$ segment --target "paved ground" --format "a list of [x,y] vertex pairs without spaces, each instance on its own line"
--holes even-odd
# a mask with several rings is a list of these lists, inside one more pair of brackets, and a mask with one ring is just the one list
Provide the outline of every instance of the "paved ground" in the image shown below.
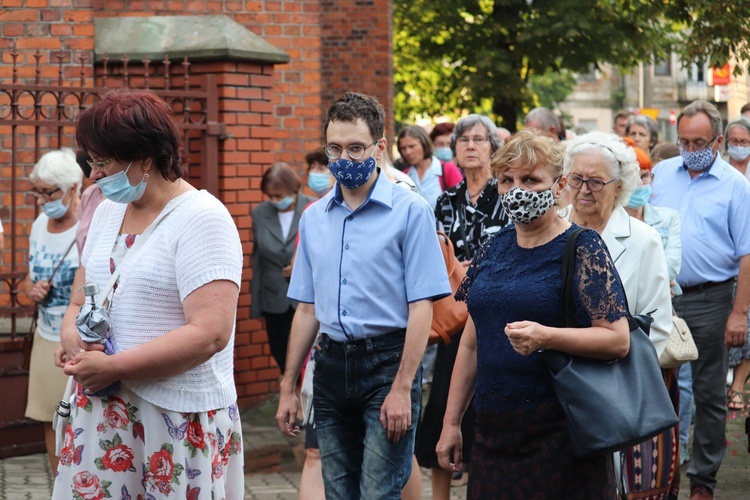
[[[295,447],[303,441],[293,442],[281,435],[274,424],[275,397],[242,414],[246,451],[246,490],[245,499],[258,500],[297,500],[300,473]],[[22,457],[0,460],[0,500],[42,500],[51,498],[52,479],[45,455],[38,454]],[[749,411],[729,413],[727,430],[728,446],[726,458],[719,474],[719,487],[716,492],[716,499],[739,500],[750,499],[750,456],[744,424]],[[431,499],[429,471],[423,469],[423,500]],[[465,499],[465,487],[452,487],[452,500]],[[684,487],[679,500],[690,498]],[[684,474],[686,470],[683,466],[683,486],[688,484]]]

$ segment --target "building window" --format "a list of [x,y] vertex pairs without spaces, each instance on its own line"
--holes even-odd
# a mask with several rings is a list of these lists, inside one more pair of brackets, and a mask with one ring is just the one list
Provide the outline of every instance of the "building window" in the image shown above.
[[658,61],[654,64],[654,76],[671,76],[672,73],[671,68],[671,59],[668,55],[668,57],[662,60]]

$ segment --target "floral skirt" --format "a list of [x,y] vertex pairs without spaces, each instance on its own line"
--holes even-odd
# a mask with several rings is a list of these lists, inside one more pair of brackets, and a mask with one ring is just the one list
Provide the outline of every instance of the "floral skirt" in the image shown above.
[[241,425],[237,406],[197,413],[181,413],[162,409],[146,401],[122,384],[115,395],[102,398],[87,396],[77,386],[54,486],[53,499],[95,500],[109,498],[140,500],[169,498],[190,499],[236,499],[244,497],[243,453]]

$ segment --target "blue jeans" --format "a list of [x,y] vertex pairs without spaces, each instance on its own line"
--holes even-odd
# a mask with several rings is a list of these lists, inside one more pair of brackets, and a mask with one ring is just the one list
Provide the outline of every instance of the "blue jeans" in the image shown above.
[[336,342],[323,333],[314,353],[316,363],[313,384],[313,405],[327,499],[355,500],[360,499],[401,499],[401,490],[410,476],[415,433],[421,407],[421,368],[418,368],[411,387],[412,424],[397,444],[387,439],[387,431],[380,422],[380,411],[401,363],[405,333],[401,330],[386,335],[350,342]]
[[679,409],[680,413],[680,444],[687,444],[689,440],[690,428],[692,417],[693,398],[692,385],[692,373],[690,363],[684,363],[678,370],[678,382],[680,394],[680,405]]

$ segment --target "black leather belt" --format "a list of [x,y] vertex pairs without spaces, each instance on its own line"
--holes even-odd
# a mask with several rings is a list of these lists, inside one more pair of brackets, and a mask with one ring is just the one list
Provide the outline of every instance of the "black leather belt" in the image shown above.
[[712,288],[731,283],[734,281],[734,277],[729,279],[721,282],[708,282],[692,286],[686,287],[681,287],[683,294],[702,291]]

